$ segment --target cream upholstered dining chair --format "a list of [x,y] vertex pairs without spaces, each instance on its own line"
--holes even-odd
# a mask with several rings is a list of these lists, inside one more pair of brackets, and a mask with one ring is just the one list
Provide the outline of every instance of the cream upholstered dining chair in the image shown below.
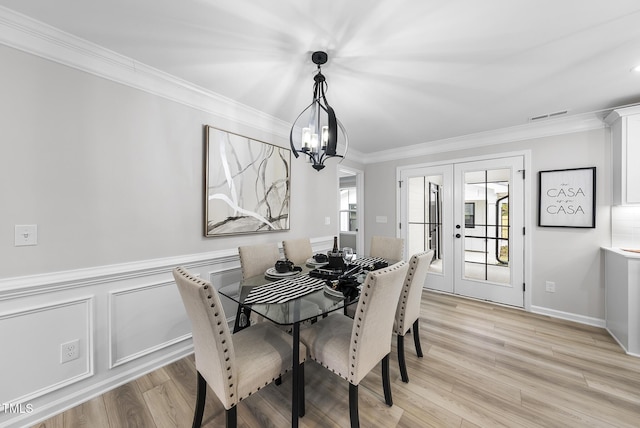
[[370,251],[369,253],[371,257],[378,257],[395,262],[403,259],[404,240],[402,238],[398,238],[381,236],[372,236]]
[[276,242],[273,243],[250,245],[238,247],[243,280],[258,275],[264,274],[267,269],[273,267],[280,258],[280,253]]
[[[266,270],[274,266],[276,262],[280,259],[280,253],[276,242],[264,244],[248,245],[238,247],[242,276],[245,279],[264,274]],[[251,314],[249,310],[238,305],[234,327],[234,333],[249,324],[263,321],[262,317],[255,314]]]
[[397,302],[409,266],[404,262],[399,262],[389,267],[368,273],[361,291],[354,320],[342,314],[336,314],[323,319],[300,331],[300,340],[307,346],[310,358],[349,382],[349,403],[351,427],[359,427],[358,404],[358,386],[361,380],[382,360],[382,378],[385,401],[388,406],[393,405],[389,376],[389,356],[391,349],[392,332],[396,307],[387,302]]
[[301,239],[282,240],[284,255],[288,260],[292,261],[295,265],[304,266],[307,260],[313,256],[313,252],[310,240],[309,238],[299,238]]
[[[264,387],[292,368],[292,337],[268,323],[260,323],[231,335],[217,290],[210,283],[192,275],[182,267],[177,267],[172,271],[188,316],[192,325],[197,375],[197,397],[192,427],[200,427],[204,411],[207,385],[212,389],[226,410],[226,427],[235,427],[237,423],[237,405],[240,401]],[[302,343],[300,349],[301,375],[306,355],[306,349]]]
[[404,351],[404,337],[409,330],[413,327],[412,332],[417,355],[419,357],[423,357],[419,335],[419,322],[422,293],[428,270],[434,254],[434,250],[429,250],[412,255],[408,263],[409,267],[405,279],[396,311],[394,326],[394,331],[397,335],[397,348],[399,365],[402,381],[407,384],[408,380]]

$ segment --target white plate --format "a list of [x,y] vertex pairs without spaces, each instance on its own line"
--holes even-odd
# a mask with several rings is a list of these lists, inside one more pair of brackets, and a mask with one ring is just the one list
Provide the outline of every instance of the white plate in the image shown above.
[[334,297],[337,297],[344,298],[344,294],[342,292],[329,287],[330,286],[325,285],[323,290],[324,290],[325,293],[330,295]]
[[302,272],[298,271],[293,271],[281,273],[277,272],[275,268],[273,267],[266,270],[265,275],[270,277],[277,278],[283,278],[295,276],[300,274]]
[[310,267],[315,268],[323,266],[328,264],[328,262],[318,262],[314,259],[312,258],[310,258],[306,260],[306,265]]

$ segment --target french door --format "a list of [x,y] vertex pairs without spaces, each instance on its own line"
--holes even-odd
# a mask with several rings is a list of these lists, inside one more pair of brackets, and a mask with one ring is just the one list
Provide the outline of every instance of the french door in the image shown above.
[[520,307],[524,306],[524,241],[523,237],[524,215],[524,182],[522,174],[524,160],[522,156],[404,169],[401,173],[401,205],[400,209],[401,235],[405,240],[406,256],[428,249],[434,250],[434,258],[427,276],[426,287],[432,289]]

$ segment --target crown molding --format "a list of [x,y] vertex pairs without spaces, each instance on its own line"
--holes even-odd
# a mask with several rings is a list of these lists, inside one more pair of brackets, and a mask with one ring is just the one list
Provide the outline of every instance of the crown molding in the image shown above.
[[[292,124],[144,64],[4,7],[0,6],[0,43],[7,46],[158,96],[245,126],[270,133],[287,140]],[[396,160],[458,150],[468,149],[601,128],[606,126],[599,116],[592,114],[561,118],[480,133],[422,143],[397,149],[392,149],[366,154],[351,148],[348,157],[361,163],[366,164]]]
[[591,130],[604,128],[606,126],[603,121],[601,112],[596,112],[562,118],[548,120],[536,123],[532,123],[467,135],[402,147],[402,150],[390,149],[363,155],[361,161],[366,164],[411,158],[434,154],[489,146],[551,136]]
[[260,111],[166,73],[36,20],[7,8],[0,6],[0,43],[7,46],[125,85],[132,87],[249,127],[269,132],[287,139],[291,124]]
[[607,124],[611,125],[617,120],[623,117],[640,114],[640,105],[632,105],[628,106],[620,107],[615,109],[604,119]]

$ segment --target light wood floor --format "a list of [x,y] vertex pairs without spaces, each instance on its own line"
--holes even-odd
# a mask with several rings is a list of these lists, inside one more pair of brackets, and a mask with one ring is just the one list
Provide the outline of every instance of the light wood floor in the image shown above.
[[[400,379],[394,342],[390,361],[394,407],[384,405],[379,366],[366,377],[360,387],[360,417],[362,427],[535,427],[544,426],[567,427],[640,427],[640,358],[628,357],[605,330],[475,301],[425,291],[422,299],[421,336],[424,358],[416,358],[412,339],[407,337],[405,343],[410,382],[404,385]],[[192,357],[188,357],[127,384],[44,422],[38,427],[187,427],[191,425],[192,407],[195,401],[195,369]],[[300,427],[345,427],[349,425],[347,383],[314,363],[306,363],[305,368],[306,386],[306,414],[300,421]],[[291,377],[285,377],[281,386],[270,385],[238,405],[239,427],[290,427],[290,407]],[[209,391],[203,427],[224,427],[224,413],[213,393]]]

